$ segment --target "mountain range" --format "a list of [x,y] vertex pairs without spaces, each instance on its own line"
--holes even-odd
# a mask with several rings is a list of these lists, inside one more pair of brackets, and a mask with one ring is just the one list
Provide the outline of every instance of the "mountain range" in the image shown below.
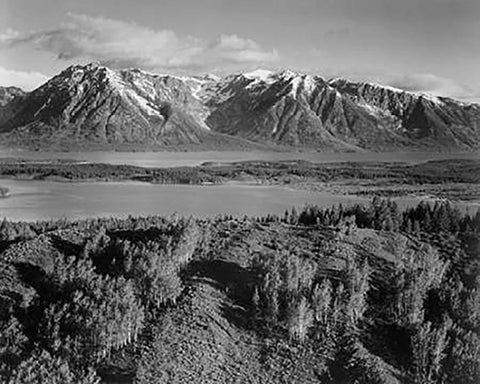
[[267,147],[341,151],[422,149],[427,150],[477,150],[480,143],[480,105],[461,102],[453,99],[411,92],[367,82],[356,82],[341,78],[331,79],[289,71],[276,72],[263,70],[235,74],[220,78],[212,75],[200,76],[179,76],[152,74],[138,69],[114,70],[97,64],[71,66],[30,93],[14,87],[0,87],[0,144],[41,149],[102,148],[186,148],[247,149]]

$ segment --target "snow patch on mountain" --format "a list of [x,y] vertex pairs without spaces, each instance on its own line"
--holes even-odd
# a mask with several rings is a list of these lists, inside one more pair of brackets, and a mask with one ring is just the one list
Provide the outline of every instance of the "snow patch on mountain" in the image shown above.
[[301,76],[302,75],[298,73],[290,70],[284,70],[280,72],[279,71],[278,76],[280,79],[288,81],[299,76]]
[[441,105],[445,103],[438,97],[428,93],[421,92],[416,94],[420,95],[419,96],[436,104]]
[[274,72],[273,71],[261,69],[257,69],[257,70],[250,72],[242,74],[245,78],[253,80],[259,80],[265,82],[269,81],[274,74]]
[[260,84],[263,85],[269,85],[274,84],[276,80],[275,77],[275,72],[267,70],[260,69],[247,73],[243,73],[241,76],[251,81],[246,88],[250,89]]
[[151,107],[151,105],[148,100],[131,90],[126,90],[124,91],[128,98],[136,103],[136,105],[140,107],[147,115],[152,116],[162,117],[162,116],[159,111]]
[[299,89],[303,82],[303,80],[302,78],[297,76],[296,78],[295,76],[291,82],[291,88],[290,95],[294,98],[296,98],[299,91]]
[[208,81],[212,81],[217,82],[221,80],[221,77],[214,74],[208,73],[203,76],[203,80],[204,79]]
[[405,93],[406,91],[402,89],[397,88],[389,85],[385,85],[379,84],[375,82],[363,82],[360,84],[368,86],[373,86],[373,87],[382,89],[397,93]]
[[157,96],[157,92],[154,86],[154,83],[149,79],[145,77],[141,76],[135,76],[132,82],[135,88],[136,88],[141,91],[142,94],[147,96],[150,100],[154,100]]
[[[119,94],[126,98],[138,107],[145,113],[150,116],[162,117],[161,113],[153,107],[151,103],[147,98],[142,96],[137,92],[129,87],[127,84],[117,72],[106,68],[106,77],[111,85],[116,89]],[[136,77],[133,82],[139,88],[153,99],[157,95],[152,83],[146,80],[145,77]]]
[[366,111],[372,116],[377,117],[381,117],[382,115],[382,111],[381,109],[364,102],[360,102],[358,105]]
[[305,91],[309,93],[310,95],[317,87],[317,81],[315,77],[313,76],[307,75],[305,78],[304,83]]

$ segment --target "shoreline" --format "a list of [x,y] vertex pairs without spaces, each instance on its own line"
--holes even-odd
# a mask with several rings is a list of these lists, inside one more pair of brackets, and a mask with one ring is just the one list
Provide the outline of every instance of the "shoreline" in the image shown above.
[[[363,186],[352,183],[343,184],[334,182],[328,183],[312,181],[300,181],[296,183],[288,183],[276,181],[258,179],[254,180],[226,180],[216,183],[174,183],[127,179],[108,179],[96,178],[75,180],[56,177],[42,178],[8,177],[0,176],[0,180],[8,180],[24,182],[34,182],[76,184],[93,184],[97,183],[108,184],[150,185],[155,186],[202,187],[216,187],[227,186],[250,187],[280,187],[290,190],[297,190],[315,193],[326,193],[337,196],[368,198],[380,197],[385,199],[410,198],[434,202],[447,200],[456,203],[480,206],[480,186],[462,183],[442,184],[425,184],[401,186],[388,184],[372,187]],[[4,188],[7,194],[2,197],[0,192],[0,198],[6,198],[11,196],[11,189]],[[459,190],[463,191],[463,194],[453,193]],[[470,191],[474,193],[465,194]]]
[[278,151],[260,150],[246,151],[236,150],[232,151],[212,150],[183,152],[179,151],[168,152],[164,151],[147,151],[143,152],[131,151],[106,151],[98,150],[58,151],[37,151],[4,149],[0,148],[0,162],[5,161],[51,162],[61,162],[65,161],[78,162],[85,162],[89,164],[100,163],[112,165],[126,165],[152,168],[182,166],[199,166],[206,163],[219,164],[246,161],[284,161],[305,160],[318,164],[350,162],[366,162],[377,161],[389,163],[398,162],[409,164],[415,164],[430,161],[461,159],[471,160],[480,159],[480,150],[474,151],[454,151],[448,152],[426,151],[364,152],[344,152],[301,150]]
[[128,165],[80,162],[72,160],[29,161],[10,158],[0,163],[0,179],[23,181],[38,181],[68,183],[89,183],[136,182],[157,185],[181,185],[216,186],[228,184],[266,186],[280,186],[296,190],[331,193],[337,195],[346,195],[390,198],[411,196],[420,197],[424,196],[455,201],[475,202],[480,201],[480,160],[457,159],[429,161],[418,164],[410,164],[394,162],[364,162],[314,163],[303,160],[221,162],[207,162],[197,166],[186,166],[151,168]]

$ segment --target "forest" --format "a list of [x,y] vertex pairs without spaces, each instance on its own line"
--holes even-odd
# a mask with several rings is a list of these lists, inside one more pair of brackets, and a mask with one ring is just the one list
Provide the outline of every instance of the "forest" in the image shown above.
[[480,382],[480,213],[462,213],[448,202],[426,203],[402,211],[390,200],[374,197],[369,205],[294,208],[281,215],[254,217],[218,216],[214,218],[139,217],[31,222],[0,222],[0,382],[8,384],[189,383],[284,383],[472,384]]
[[179,184],[221,183],[226,181],[244,179],[250,177],[260,181],[282,182],[287,183],[293,179],[310,179],[325,182],[339,180],[388,179],[391,183],[412,185],[431,183],[438,184],[450,182],[480,184],[480,161],[471,159],[455,160],[434,160],[418,164],[374,162],[316,163],[301,160],[283,161],[250,161],[227,163],[216,163],[208,162],[199,166],[162,168],[148,168],[130,165],[121,165],[81,162],[71,160],[41,161],[21,160],[4,158],[0,160],[0,177],[28,178],[41,180],[50,179],[57,179],[74,181],[85,180],[140,180],[154,183]]

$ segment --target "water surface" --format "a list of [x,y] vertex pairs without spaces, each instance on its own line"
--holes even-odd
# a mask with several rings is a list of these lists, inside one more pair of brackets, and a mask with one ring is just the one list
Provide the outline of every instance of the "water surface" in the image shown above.
[[[307,204],[316,204],[324,207],[340,203],[347,204],[368,202],[369,198],[363,197],[335,195],[330,193],[296,190],[281,186],[264,186],[231,184],[211,186],[160,185],[132,182],[84,182],[78,183],[43,181],[6,180],[0,180],[0,186],[9,188],[12,196],[0,200],[0,217],[6,217],[11,220],[36,220],[66,218],[72,219],[89,217],[110,216],[145,215],[153,214],[168,215],[176,212],[183,215],[210,216],[218,214],[251,215],[263,215],[269,213],[281,213],[294,206],[300,208]],[[301,159],[314,162],[373,161],[395,161],[413,163],[436,159],[461,158],[474,159],[479,158],[479,153],[440,153],[424,152],[402,153],[343,153],[321,152],[241,152],[229,151],[179,152],[38,152],[0,149],[0,157],[17,157],[36,160],[67,159],[115,164],[128,164],[147,167],[194,166],[205,162],[225,162],[255,160],[268,160],[272,161]],[[397,200],[402,207],[417,204],[421,199],[414,197],[405,197]]]
[[[338,204],[368,203],[370,199],[366,197],[336,195],[326,192],[318,192],[292,189],[282,186],[269,186],[233,184],[206,186],[193,185],[159,185],[137,182],[83,182],[77,183],[65,182],[14,180],[0,180],[0,185],[10,188],[10,197],[0,199],[0,218],[5,217],[10,220],[23,220],[27,221],[66,218],[71,219],[108,216],[124,217],[130,215],[168,215],[176,212],[181,215],[212,216],[219,214],[246,215],[264,215],[270,213],[282,214],[285,210],[294,207],[300,209],[306,204],[315,204],[325,207]],[[404,197],[397,200],[401,207],[416,205],[421,199],[414,197]]]
[[448,159],[454,158],[459,159],[480,159],[480,152],[445,153],[425,152],[403,152],[381,153],[362,152],[348,153],[322,152],[279,152],[257,151],[246,152],[238,151],[213,151],[191,152],[122,152],[104,151],[82,152],[42,152],[0,149],[0,158],[13,157],[38,160],[61,159],[72,159],[82,161],[116,164],[126,164],[147,167],[159,167],[192,166],[199,165],[204,162],[228,162],[254,160],[276,161],[281,160],[305,160],[313,162],[341,162],[350,161],[354,162],[371,161],[389,161],[415,163],[431,160]]
[[168,215],[176,212],[182,215],[209,216],[224,213],[238,215],[260,215],[270,213],[283,213],[285,209],[295,206],[300,207],[307,203],[327,205],[338,203],[351,203],[357,201],[356,197],[337,196],[325,193],[294,190],[278,186],[264,186],[231,184],[210,186],[170,185],[159,185],[136,182],[86,182],[78,183],[43,181],[0,180],[1,185],[10,188],[10,197],[0,200],[0,217],[6,217],[11,220],[28,220],[55,219],[65,217],[71,219],[78,218],[108,216],[147,215],[153,214]]

